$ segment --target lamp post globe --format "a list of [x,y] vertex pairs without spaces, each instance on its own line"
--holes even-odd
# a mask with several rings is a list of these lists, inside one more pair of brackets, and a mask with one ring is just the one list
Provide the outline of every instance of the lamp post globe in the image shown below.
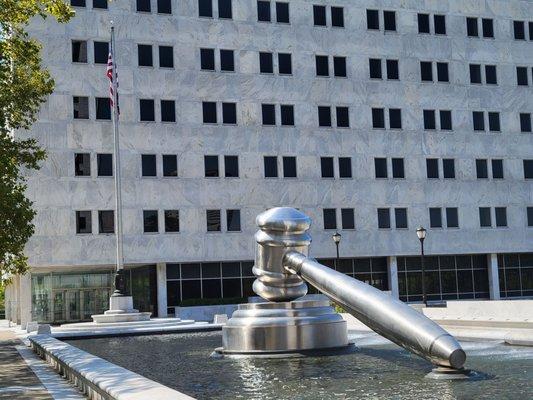
[[337,264],[340,257],[339,254],[339,244],[341,240],[342,236],[341,234],[336,231],[332,236],[332,238],[336,246],[336,254]]

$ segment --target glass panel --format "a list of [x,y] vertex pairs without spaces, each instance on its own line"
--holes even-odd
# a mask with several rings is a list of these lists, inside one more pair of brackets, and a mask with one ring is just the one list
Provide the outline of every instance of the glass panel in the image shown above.
[[457,292],[457,288],[456,275],[455,271],[441,271],[441,276],[442,292],[445,293],[455,293]]
[[199,278],[200,278],[200,264],[182,264],[181,267],[181,275],[182,279]]
[[223,297],[225,298],[229,298],[242,297],[241,288],[241,279],[223,279]]
[[202,272],[202,279],[209,278],[216,278],[221,276],[220,267],[220,263],[203,263],[201,264]]
[[222,276],[225,277],[240,277],[241,275],[240,268],[240,264],[237,262],[223,262],[222,265]]

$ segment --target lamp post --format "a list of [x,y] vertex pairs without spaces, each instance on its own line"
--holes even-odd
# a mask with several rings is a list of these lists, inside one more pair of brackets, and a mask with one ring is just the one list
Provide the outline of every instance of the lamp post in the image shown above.
[[338,265],[339,257],[339,244],[341,240],[341,234],[337,232],[335,232],[332,236],[332,238],[336,246],[336,261]]
[[425,271],[424,248],[424,241],[426,237],[426,229],[422,227],[419,227],[416,231],[418,239],[419,239],[421,247],[421,257],[422,279],[422,299],[425,306],[427,306],[426,286],[425,283]]

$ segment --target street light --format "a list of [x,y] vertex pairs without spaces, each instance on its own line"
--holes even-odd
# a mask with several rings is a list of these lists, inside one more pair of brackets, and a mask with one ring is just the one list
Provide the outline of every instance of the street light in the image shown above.
[[339,244],[341,240],[341,234],[337,232],[335,232],[332,236],[332,238],[336,246],[337,264],[339,260]]
[[426,233],[427,233],[426,229],[422,227],[419,227],[416,231],[418,239],[419,239],[421,247],[421,257],[422,279],[422,299],[425,306],[427,306],[426,286],[425,283],[425,271],[424,248],[424,241],[426,237]]

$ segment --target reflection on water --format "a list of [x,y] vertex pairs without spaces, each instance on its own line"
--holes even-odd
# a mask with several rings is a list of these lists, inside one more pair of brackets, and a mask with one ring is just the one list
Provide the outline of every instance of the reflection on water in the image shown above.
[[432,369],[428,363],[374,334],[357,334],[350,336],[359,348],[353,353],[340,356],[284,359],[215,359],[210,357],[212,350],[221,344],[220,332],[93,339],[69,341],[71,344],[199,399],[348,399],[470,399],[533,399],[533,348],[507,346],[499,343],[469,342],[462,343],[467,355],[467,368],[483,372],[480,376],[489,378],[467,381],[437,381],[423,378]]

